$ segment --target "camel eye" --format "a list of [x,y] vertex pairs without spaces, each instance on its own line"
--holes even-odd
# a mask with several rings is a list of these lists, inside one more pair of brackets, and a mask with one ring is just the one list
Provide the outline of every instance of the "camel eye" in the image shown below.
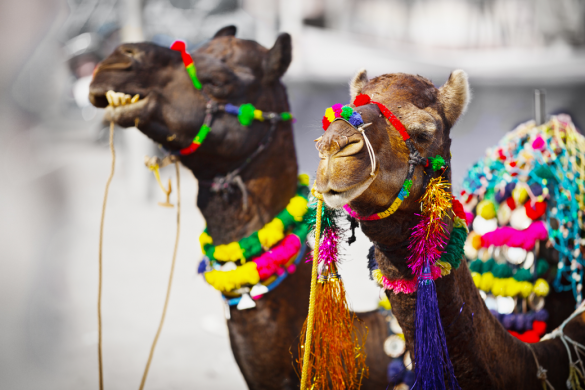
[[426,143],[430,141],[431,141],[431,137],[429,134],[421,132],[417,132],[413,134],[412,138],[414,138],[415,142],[422,144]]

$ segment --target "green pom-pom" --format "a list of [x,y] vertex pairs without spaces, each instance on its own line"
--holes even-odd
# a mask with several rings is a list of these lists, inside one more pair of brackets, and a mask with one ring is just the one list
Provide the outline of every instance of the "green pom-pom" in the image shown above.
[[511,277],[512,275],[512,271],[510,267],[506,264],[496,264],[493,269],[492,272],[494,276],[494,277],[502,279]]
[[439,155],[435,156],[437,157],[429,157],[433,171],[437,171],[443,167],[444,165],[445,167],[445,161],[443,157]]
[[542,277],[549,269],[550,267],[547,261],[543,259],[539,259],[537,262],[536,267],[536,273],[538,277]]
[[469,268],[471,272],[476,272],[480,274],[484,273],[483,272],[483,262],[480,260],[478,259],[473,261],[469,264]]
[[282,120],[284,121],[288,121],[292,119],[292,114],[289,112],[284,112],[280,114]]
[[413,183],[412,184],[412,180],[406,180],[403,185],[403,186],[406,191],[410,191],[411,188]]
[[348,106],[345,106],[342,108],[341,115],[343,117],[347,120],[349,120],[349,119],[353,113],[353,109],[352,108]]
[[485,262],[484,263],[482,269],[482,273],[491,272],[492,272],[493,268],[495,267],[496,263],[494,259],[490,259]]
[[247,104],[243,104],[239,109],[238,119],[240,123],[244,126],[249,126],[252,122],[254,118],[254,114],[255,108],[252,104],[248,103]]
[[526,269],[522,268],[521,268],[516,271],[516,272],[513,277],[516,280],[520,282],[528,281],[532,281],[532,276],[530,271]]
[[[337,221],[345,216],[344,215],[343,209],[335,209],[328,207],[323,203],[322,211],[321,226],[321,235],[325,228],[330,228],[339,232],[342,231],[339,226]],[[317,204],[316,200],[309,204],[307,212],[302,221],[310,227],[310,232],[314,232],[316,224],[316,209]]]

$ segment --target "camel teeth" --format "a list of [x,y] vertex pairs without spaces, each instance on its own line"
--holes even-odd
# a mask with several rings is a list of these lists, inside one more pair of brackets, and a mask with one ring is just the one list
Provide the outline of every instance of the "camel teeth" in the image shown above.
[[140,100],[140,97],[137,93],[136,96],[135,94],[133,98],[132,96],[131,103],[135,103],[138,102],[139,98]]
[[120,106],[127,105],[138,102],[140,98],[139,94],[135,94],[133,98],[131,95],[120,92],[117,92],[110,90],[106,92],[106,98],[108,102],[112,107],[116,107]]
[[106,98],[108,102],[108,104],[113,106],[113,101],[112,94],[114,94],[115,93],[111,90],[110,90],[106,92]]

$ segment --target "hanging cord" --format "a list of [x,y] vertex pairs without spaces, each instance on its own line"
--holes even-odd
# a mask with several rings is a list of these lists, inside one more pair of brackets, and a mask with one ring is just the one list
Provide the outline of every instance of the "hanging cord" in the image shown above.
[[[560,338],[564,345],[567,351],[570,367],[570,373],[567,382],[571,384],[572,388],[578,389],[582,388],[580,384],[579,379],[585,380],[585,369],[581,358],[581,354],[585,354],[585,346],[571,339],[571,338],[564,334],[564,327],[573,319],[585,311],[585,301],[580,304],[576,311],[571,314],[559,327],[552,332],[544,336],[541,340],[542,341]],[[572,345],[576,353],[576,360],[574,363],[570,351],[569,344]],[[579,370],[578,362],[581,367]]]
[[152,344],[146,366],[143,375],[139,389],[143,390],[153,356],[165,319],[169,301],[175,266],[180,233],[180,209],[181,205],[180,192],[180,175],[179,162],[175,160],[175,165],[177,181],[177,215],[176,224],[177,228],[170,273],[165,301],[159,326]]
[[309,364],[309,360],[311,352],[312,334],[314,323],[316,292],[317,279],[319,256],[319,248],[323,200],[323,196],[313,188],[312,191],[313,195],[317,198],[316,217],[315,232],[315,243],[313,253],[313,260],[311,284],[310,294],[309,311],[307,321],[306,336],[304,348],[303,366],[301,380],[301,390],[306,390],[307,379]]
[[548,379],[546,374],[547,370],[545,369],[540,365],[536,355],[533,349],[530,344],[526,344],[533,356],[536,363],[537,369],[537,375],[536,373],[537,378],[541,381],[543,386],[543,390],[547,390],[547,385],[549,386],[551,390],[555,390],[554,388]]
[[111,161],[111,171],[106,183],[103,201],[100,225],[99,247],[98,254],[99,271],[98,272],[98,299],[97,303],[98,325],[98,355],[99,377],[99,389],[104,390],[103,379],[102,343],[102,323],[101,310],[102,288],[102,266],[103,244],[103,232],[106,208],[108,196],[109,188],[114,175],[116,158],[114,146],[114,121],[110,122],[109,143],[112,158]]

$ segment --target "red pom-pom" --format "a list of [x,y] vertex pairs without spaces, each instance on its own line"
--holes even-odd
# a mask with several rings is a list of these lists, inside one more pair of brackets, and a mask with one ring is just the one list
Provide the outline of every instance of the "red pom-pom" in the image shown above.
[[176,40],[178,41],[173,42],[173,43],[170,48],[170,49],[183,52],[184,51],[186,50],[186,45],[184,41]]
[[510,197],[506,199],[506,202],[510,209],[513,210],[517,207],[516,206],[514,199],[511,197]]
[[534,205],[532,206],[530,201],[524,204],[525,209],[528,217],[533,220],[536,220],[543,215],[546,211],[546,206],[547,208],[546,202],[534,202]]
[[539,321],[535,320],[534,322],[533,320],[533,331],[540,336],[543,336],[546,332],[546,323],[543,321]]
[[324,116],[322,120],[323,130],[325,131],[330,126],[331,122]]
[[367,104],[369,104],[371,100],[369,96],[365,94],[360,94],[358,95],[357,95],[354,101],[354,105],[357,106],[361,106]]
[[528,330],[518,337],[520,340],[526,343],[536,343],[540,341],[540,336],[533,330]]
[[456,216],[464,220],[466,220],[466,215],[462,205],[458,200],[453,197],[452,206],[453,211]]

